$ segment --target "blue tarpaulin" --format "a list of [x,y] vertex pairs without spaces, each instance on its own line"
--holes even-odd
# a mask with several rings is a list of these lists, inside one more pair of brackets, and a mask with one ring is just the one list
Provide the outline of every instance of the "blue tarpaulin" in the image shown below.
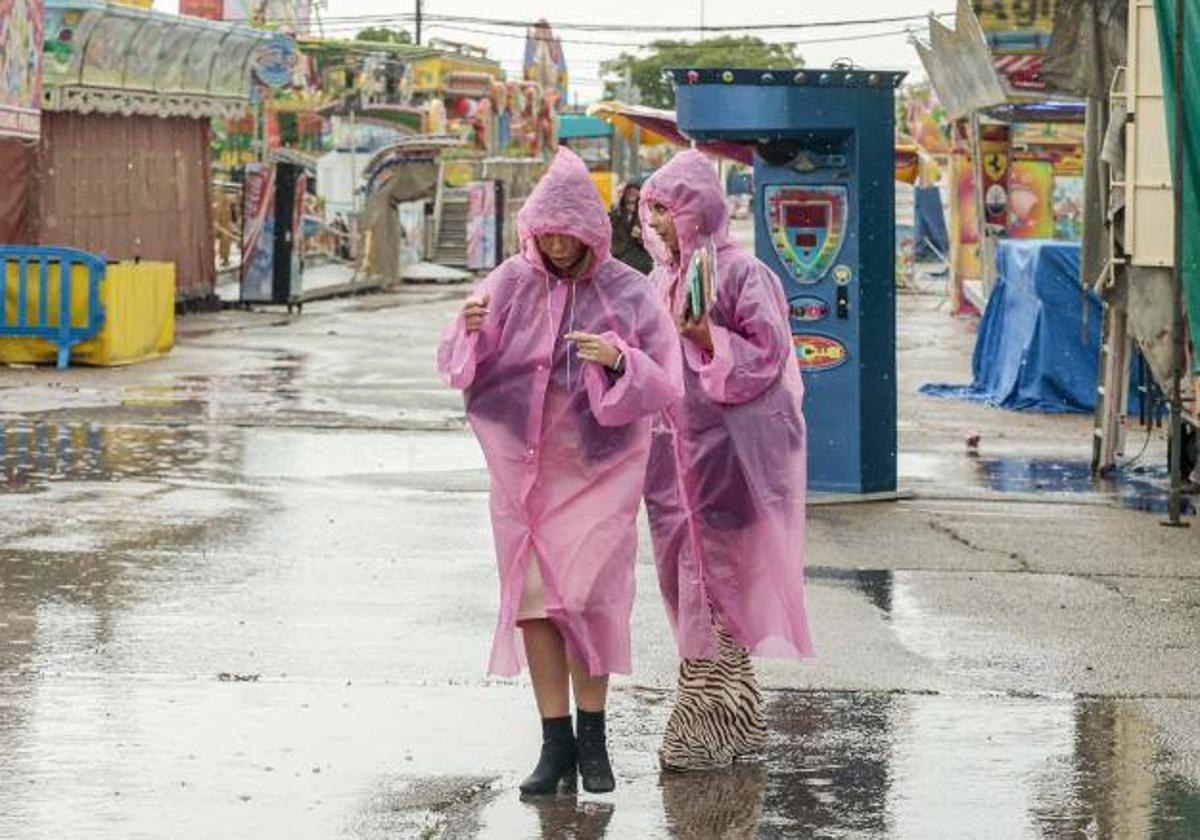
[[939,187],[918,187],[915,191],[915,252],[918,259],[934,258],[946,258],[949,254],[949,239]]
[[1082,295],[1079,279],[1080,244],[1037,240],[1007,240],[999,243],[996,259],[999,276],[980,323],[972,364],[974,382],[971,386],[925,385],[921,394],[975,400],[1012,410],[1031,410],[1055,413],[1093,411],[1096,403],[1102,316],[1101,301],[1093,294]]

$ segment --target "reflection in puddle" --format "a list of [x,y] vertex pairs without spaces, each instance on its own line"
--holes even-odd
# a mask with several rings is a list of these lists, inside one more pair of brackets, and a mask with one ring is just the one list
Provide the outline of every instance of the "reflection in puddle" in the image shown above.
[[203,429],[153,425],[135,426],[105,426],[76,422],[38,422],[30,424],[7,424],[0,427],[0,482],[7,491],[24,492],[42,490],[48,483],[64,481],[111,481],[126,479],[177,476],[206,461],[218,447],[211,433]]
[[554,796],[531,799],[523,804],[537,813],[541,838],[571,838],[575,840],[601,840],[607,836],[609,825],[614,815],[615,805],[611,802],[581,801],[572,796]]
[[[1088,462],[1024,458],[1003,458],[999,459],[982,459],[976,462],[980,479],[989,490],[1017,493],[1051,493],[1074,494],[1099,493],[1115,496],[1122,506],[1135,510],[1159,513],[1166,513],[1169,489],[1166,466],[1161,465],[1120,471],[1107,478],[1094,478]],[[1195,516],[1195,509],[1191,501],[1185,499],[1185,513]]]
[[977,695],[846,694],[785,695],[771,706],[772,725],[778,736],[769,754],[767,804],[758,836],[779,837],[795,836],[909,838],[954,837],[1037,838],[1042,837],[1179,838],[1200,836],[1200,793],[1180,779],[1162,775],[1151,729],[1133,702],[1113,699],[1029,698]]
[[717,771],[693,774],[663,772],[660,782],[665,819],[671,837],[681,840],[703,840],[707,838],[755,838],[763,819],[763,800],[767,782],[767,771],[758,763],[748,763]]

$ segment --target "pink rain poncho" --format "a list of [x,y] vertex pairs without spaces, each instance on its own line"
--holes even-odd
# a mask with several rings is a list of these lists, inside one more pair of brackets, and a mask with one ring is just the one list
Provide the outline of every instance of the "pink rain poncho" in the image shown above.
[[[657,265],[651,277],[675,314],[684,312],[687,284],[682,278],[694,250],[710,243],[716,252],[716,298],[708,313],[714,353],[683,339],[686,398],[666,409],[656,425],[645,493],[661,589],[682,658],[714,659],[718,652],[713,620],[725,626],[737,642],[760,656],[811,657],[805,605],[804,568],[806,473],[806,432],[802,409],[803,385],[793,352],[786,299],[774,272],[730,241],[724,195],[713,167],[698,151],[681,153],[649,179],[642,189],[643,231]],[[677,262],[648,222],[653,204],[665,206],[675,221],[681,252]]]
[[[525,663],[516,623],[528,562],[538,562],[546,615],[561,632],[573,655],[595,675],[630,672],[630,616],[634,595],[634,564],[638,542],[636,521],[649,453],[652,417],[683,394],[680,351],[676,331],[657,294],[642,275],[610,257],[610,221],[583,162],[572,152],[561,149],[517,217],[521,251],[484,278],[474,298],[491,297],[481,332],[468,335],[462,314],[446,329],[438,350],[438,366],[447,383],[464,391],[468,419],[484,451],[491,479],[490,507],[501,585],[500,612],[488,670],[502,676],[514,676]],[[591,266],[576,280],[559,280],[546,268],[534,237],[553,233],[574,235],[591,249]],[[625,355],[625,372],[618,378],[597,365],[580,360],[564,335],[574,330],[602,335]]]

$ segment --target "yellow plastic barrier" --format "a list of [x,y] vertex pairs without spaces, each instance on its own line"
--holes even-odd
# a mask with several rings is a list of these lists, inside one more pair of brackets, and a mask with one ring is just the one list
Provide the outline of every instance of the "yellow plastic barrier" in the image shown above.
[[609,171],[594,171],[589,174],[606,208],[606,209],[612,209],[614,200],[615,179],[613,172]]
[[[71,349],[71,363],[104,366],[126,365],[159,357],[170,351],[174,343],[175,319],[175,265],[168,263],[124,263],[109,264],[100,285],[100,300],[106,318],[97,337],[77,345]],[[34,364],[55,363],[57,346],[49,341],[22,338],[0,340],[0,363]],[[72,324],[84,324],[87,319],[87,270],[78,265],[73,272],[71,310]],[[6,280],[8,322],[13,323],[17,308],[18,284],[16,265],[10,265]],[[35,272],[31,271],[27,291],[31,320],[39,313],[39,288]],[[57,312],[58,290],[58,265],[49,266],[48,295],[51,313]]]

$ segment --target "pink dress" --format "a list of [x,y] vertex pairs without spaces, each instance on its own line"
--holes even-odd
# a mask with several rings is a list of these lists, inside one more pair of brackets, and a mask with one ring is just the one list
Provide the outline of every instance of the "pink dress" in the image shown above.
[[683,273],[649,223],[650,206],[658,203],[671,211],[680,241],[680,265],[686,266],[695,249],[710,241],[717,252],[717,295],[709,314],[714,349],[711,354],[683,339],[686,397],[666,408],[656,426],[645,492],[661,590],[683,659],[714,659],[719,654],[714,620],[726,628],[736,642],[758,655],[802,658],[813,655],[805,608],[804,567],[806,476],[806,433],[802,410],[803,386],[791,343],[787,303],[778,279],[767,267],[730,241],[723,193],[712,165],[697,151],[682,152],[647,181],[642,190],[643,229],[657,266],[651,276],[674,312],[683,313],[686,291]]
[[[595,675],[630,672],[630,616],[633,601],[638,512],[650,446],[652,417],[682,395],[681,356],[676,331],[658,295],[643,276],[609,256],[609,219],[581,159],[562,149],[520,212],[518,222],[522,251],[484,278],[475,295],[492,299],[481,332],[468,335],[461,315],[447,328],[438,350],[438,368],[449,385],[464,390],[467,416],[483,450],[491,478],[490,508],[500,580],[500,605],[489,670],[504,677],[517,674],[525,662],[517,622],[529,562],[536,562],[542,584],[540,609],[559,629],[575,657]],[[546,233],[567,233],[587,243],[593,257],[585,275],[572,281],[557,280],[545,267],[533,238]],[[581,361],[563,335],[574,330],[602,334],[625,355],[625,373],[617,378],[597,365]]]

